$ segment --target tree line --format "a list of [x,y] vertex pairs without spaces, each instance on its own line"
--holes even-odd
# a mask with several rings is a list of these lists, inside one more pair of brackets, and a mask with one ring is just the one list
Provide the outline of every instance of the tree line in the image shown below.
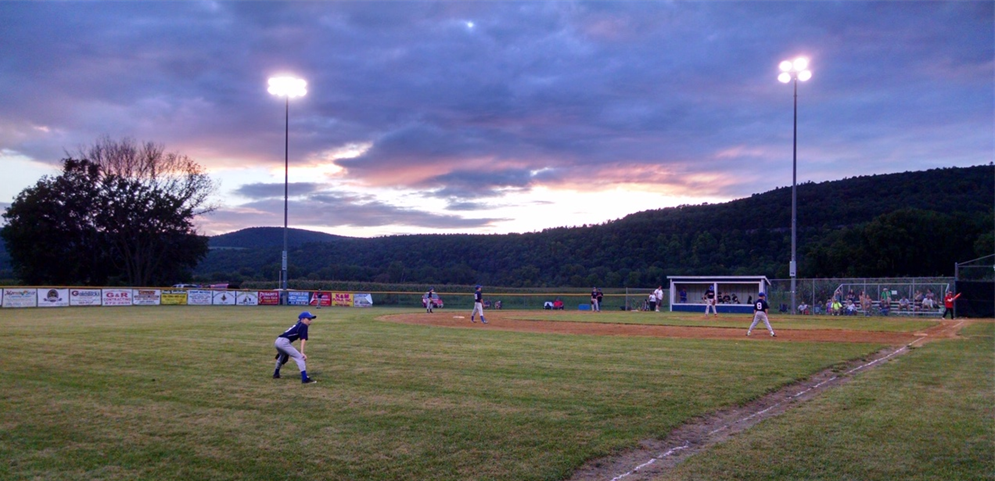
[[168,284],[191,276],[193,269],[208,252],[208,237],[197,235],[192,218],[215,209],[208,201],[216,185],[198,164],[186,156],[165,151],[163,146],[150,142],[139,144],[132,140],[114,141],[105,137],[63,160],[61,175],[43,177],[33,186],[22,191],[3,215],[6,224],[0,231],[16,277],[25,284],[86,285],[125,284],[139,286]]
[[[646,211],[598,225],[554,228],[532,233],[497,235],[406,235],[364,239],[291,231],[289,277],[292,281],[323,280],[400,283],[469,284],[481,283],[513,287],[642,287],[660,284],[670,275],[764,275],[774,278],[787,278],[790,255],[790,187],[786,187],[721,204],[684,206]],[[860,177],[798,186],[798,277],[855,277],[952,276],[955,263],[995,252],[995,171],[990,165]],[[213,249],[195,272],[203,280],[277,280],[282,246],[282,228],[252,228],[212,239]]]

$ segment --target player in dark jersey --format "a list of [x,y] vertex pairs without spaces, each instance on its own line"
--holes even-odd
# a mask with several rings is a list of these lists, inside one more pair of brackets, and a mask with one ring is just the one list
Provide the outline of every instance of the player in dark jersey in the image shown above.
[[710,310],[712,311],[715,317],[717,317],[717,300],[715,292],[712,287],[713,286],[708,286],[704,296],[704,300],[706,305],[705,314],[706,319]]
[[762,320],[769,331],[771,337],[776,337],[774,330],[771,327],[768,319],[768,315],[769,306],[766,300],[765,293],[762,292],[758,294],[758,298],[754,305],[754,319],[747,332],[747,336],[750,336],[753,328]]
[[[301,375],[302,383],[307,384],[317,382],[307,376],[305,360],[306,362],[307,357],[304,353],[306,341],[308,340],[308,329],[313,319],[317,317],[306,310],[299,315],[298,322],[276,338],[274,345],[278,352],[276,358],[276,366],[273,375],[274,380],[280,378],[280,369],[290,358],[294,359],[300,371]],[[300,338],[300,351],[294,348],[292,343]]]
[[482,290],[482,286],[476,284],[474,295],[474,305],[473,309],[471,313],[471,322],[475,322],[474,317],[478,312],[482,323],[487,324],[487,322],[484,317],[483,306]]

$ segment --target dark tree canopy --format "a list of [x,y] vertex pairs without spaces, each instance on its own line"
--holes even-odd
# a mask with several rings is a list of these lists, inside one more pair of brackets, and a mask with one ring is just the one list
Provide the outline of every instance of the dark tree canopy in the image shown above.
[[43,178],[34,186],[22,191],[4,214],[7,224],[0,232],[6,243],[17,276],[28,284],[99,285],[117,279],[136,286],[170,284],[185,278],[208,251],[207,238],[196,234],[193,224],[194,216],[213,210],[206,200],[216,187],[201,167],[186,156],[165,152],[162,146],[151,143],[139,145],[130,140],[118,142],[105,138],[80,153],[80,159],[68,158],[63,161],[63,172],[60,176]]

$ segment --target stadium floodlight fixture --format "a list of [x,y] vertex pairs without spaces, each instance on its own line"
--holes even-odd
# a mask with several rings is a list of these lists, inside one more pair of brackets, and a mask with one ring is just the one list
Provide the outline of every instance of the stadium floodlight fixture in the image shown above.
[[287,303],[282,298],[286,295],[288,275],[288,250],[287,246],[289,185],[289,99],[303,96],[307,93],[305,80],[288,76],[281,76],[268,79],[268,92],[276,96],[285,97],[285,174],[284,227],[281,278],[281,287],[283,291],[281,295],[281,302]]
[[790,309],[793,314],[797,311],[796,296],[796,286],[797,266],[796,262],[797,242],[797,196],[796,192],[797,176],[797,115],[798,81],[807,81],[812,77],[812,73],[809,69],[809,59],[805,57],[799,57],[793,60],[785,60],[779,63],[780,73],[777,78],[782,83],[794,82],[794,119],[792,177],[791,226],[791,258],[789,266],[789,273],[791,284],[791,302]]

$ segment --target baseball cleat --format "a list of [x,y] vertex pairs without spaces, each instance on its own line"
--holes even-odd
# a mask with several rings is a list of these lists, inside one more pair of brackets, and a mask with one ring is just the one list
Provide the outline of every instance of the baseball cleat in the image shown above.
[[770,333],[771,337],[776,337],[775,333],[773,332]]
[[302,380],[302,384],[305,384],[316,383],[317,381],[311,378],[306,378],[308,379]]
[[473,316],[471,316],[471,322],[474,323],[476,322]]
[[751,332],[749,330],[746,334],[747,336],[751,336]]
[[272,377],[274,378],[272,379],[279,379],[281,377],[279,373],[274,373]]

